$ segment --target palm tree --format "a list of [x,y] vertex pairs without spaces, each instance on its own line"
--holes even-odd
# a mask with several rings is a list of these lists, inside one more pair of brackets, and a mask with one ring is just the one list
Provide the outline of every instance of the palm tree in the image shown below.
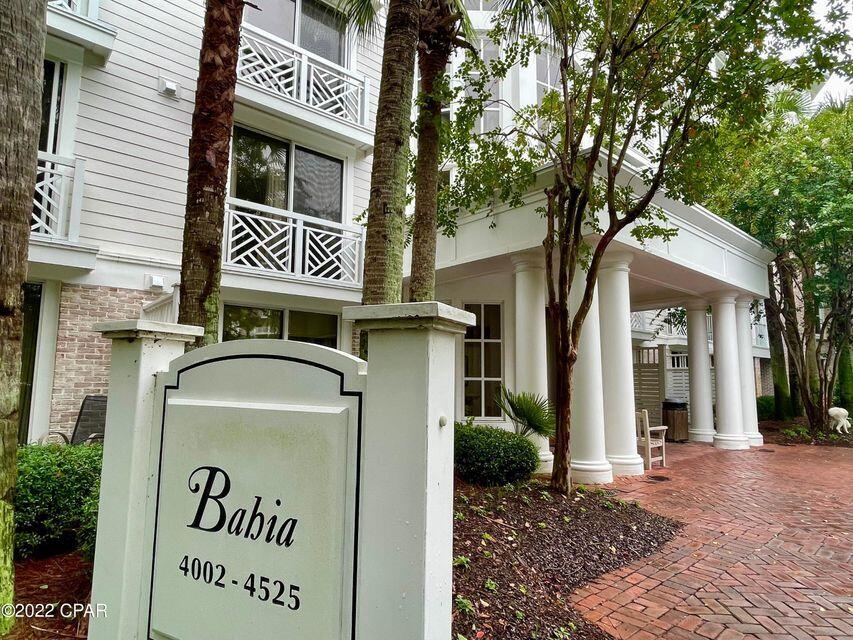
[[219,294],[221,275],[221,257],[230,141],[232,132],[237,63],[239,55],[240,28],[245,0],[207,0],[203,35],[199,58],[199,69],[189,151],[186,212],[184,224],[179,322],[205,327],[205,333],[192,345],[197,347],[216,342],[218,337]]
[[455,48],[462,47],[476,51],[470,43],[474,38],[473,28],[462,3],[454,0],[422,0],[422,15],[418,53],[420,77],[420,105],[417,124],[418,145],[415,166],[415,204],[413,220],[412,263],[410,285],[410,297],[412,301],[426,301],[435,298],[435,262],[437,223],[437,206],[441,136],[441,118],[444,105],[439,80],[443,75]]
[[[44,46],[46,34],[46,0],[4,0],[0,5],[0,39],[5,43],[0,62],[0,113],[4,114],[3,132],[0,136],[0,152],[4,165],[0,175],[0,399],[0,436],[2,443],[0,450],[0,605],[12,604],[14,595],[14,514],[12,500],[16,479],[16,454],[18,442],[19,396],[21,357],[23,286],[27,274],[28,244],[37,162],[37,154],[40,125]],[[14,623],[13,616],[3,615],[0,619],[0,635],[5,635]]]
[[553,408],[546,397],[527,392],[514,393],[502,384],[497,395],[496,400],[497,405],[513,424],[516,433],[525,436],[536,435],[546,438],[552,437],[556,432],[555,414]]
[[[415,57],[418,40],[420,19],[420,4],[418,0],[390,0],[385,26],[382,67],[376,121],[370,193],[369,197],[362,297],[363,304],[400,303],[402,287],[402,265],[405,238],[406,179],[407,175]],[[343,9],[349,20],[363,33],[369,34],[376,30],[377,6],[372,0],[344,0]]]

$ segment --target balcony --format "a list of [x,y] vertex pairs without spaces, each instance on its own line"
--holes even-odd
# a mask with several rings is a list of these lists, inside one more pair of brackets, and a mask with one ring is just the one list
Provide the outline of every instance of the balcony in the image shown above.
[[46,24],[48,33],[81,46],[94,54],[104,62],[108,59],[112,51],[116,36],[116,30],[99,20],[99,0],[48,0],[47,7]]
[[223,265],[240,270],[356,289],[361,287],[365,228],[360,226],[346,225],[229,197],[226,206]]
[[372,145],[372,135],[367,127],[369,86],[367,78],[245,23],[242,28],[240,57],[238,65],[238,98],[256,107],[275,113],[283,111],[282,105],[287,105],[286,111],[308,126],[364,146]]

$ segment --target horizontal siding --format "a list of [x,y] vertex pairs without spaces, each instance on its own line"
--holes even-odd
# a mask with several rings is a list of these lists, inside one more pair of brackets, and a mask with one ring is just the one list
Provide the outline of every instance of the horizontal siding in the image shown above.
[[[82,242],[98,245],[107,252],[179,261],[186,194],[187,148],[190,135],[198,57],[203,25],[204,0],[101,0],[100,19],[118,30],[114,49],[106,66],[84,66],[81,84],[75,140],[75,155],[86,160],[86,180],[80,233]],[[357,71],[369,78],[369,125],[373,127],[381,70],[382,34],[358,38]],[[365,210],[368,203],[371,156],[355,159],[353,170],[352,199],[355,216]],[[161,76],[181,83],[181,100],[173,100],[157,94]]]

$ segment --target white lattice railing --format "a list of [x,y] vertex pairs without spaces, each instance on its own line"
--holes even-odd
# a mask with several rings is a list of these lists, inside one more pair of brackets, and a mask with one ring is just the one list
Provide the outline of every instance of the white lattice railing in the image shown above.
[[43,237],[60,238],[74,241],[78,239],[80,213],[82,203],[82,196],[85,173],[85,160],[65,158],[42,152],[38,152],[37,172],[31,219],[31,233]]
[[362,125],[366,124],[367,79],[329,61],[249,25],[242,27],[240,56],[237,73],[240,81],[287,99],[296,101],[351,123]]
[[364,228],[332,222],[230,197],[227,202],[223,260],[227,265],[350,285],[360,286],[363,262]]
[[78,0],[48,0],[48,6],[55,8],[63,9],[74,13],[78,12],[80,8],[80,4]]

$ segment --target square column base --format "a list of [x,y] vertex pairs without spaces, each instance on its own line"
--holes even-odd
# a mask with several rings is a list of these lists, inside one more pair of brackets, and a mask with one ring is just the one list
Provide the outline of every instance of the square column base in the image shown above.
[[729,450],[744,450],[749,449],[749,440],[744,434],[716,434],[713,439],[714,447]]
[[613,472],[612,467],[609,462],[596,462],[574,461],[570,461],[570,473],[572,482],[580,484],[610,484],[613,480]]
[[536,474],[551,474],[553,470],[553,465],[554,455],[549,451],[539,451],[539,464]]
[[634,476],[643,475],[645,470],[643,458],[638,454],[632,456],[628,455],[624,456],[615,456],[608,455],[607,458],[611,465],[613,476]]

